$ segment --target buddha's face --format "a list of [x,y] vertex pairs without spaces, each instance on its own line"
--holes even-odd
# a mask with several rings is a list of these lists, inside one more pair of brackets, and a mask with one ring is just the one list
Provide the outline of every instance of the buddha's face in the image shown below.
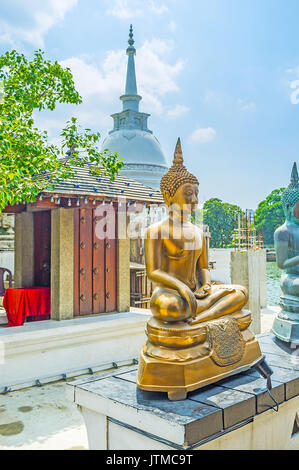
[[293,210],[293,215],[297,220],[298,222],[296,223],[299,223],[299,201],[298,201],[295,206]]
[[165,194],[165,201],[168,207],[175,207],[180,208],[180,210],[189,215],[195,210],[198,204],[198,184],[186,183],[177,189],[176,193],[172,196]]
[[297,201],[297,202],[295,205],[288,208],[286,213],[286,217],[289,222],[294,224],[299,225],[299,201]]

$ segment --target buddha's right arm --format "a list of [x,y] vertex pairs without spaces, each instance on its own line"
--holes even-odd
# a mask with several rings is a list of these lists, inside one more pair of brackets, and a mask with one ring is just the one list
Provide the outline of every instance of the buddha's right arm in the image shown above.
[[276,258],[277,266],[281,269],[285,270],[299,265],[299,255],[289,259],[288,247],[289,243],[288,235],[286,231],[280,230],[278,229],[275,233],[274,238],[274,242],[276,254]]
[[145,249],[146,269],[148,278],[154,282],[164,287],[176,290],[184,298],[185,298],[189,306],[191,315],[195,315],[197,307],[196,299],[193,293],[189,287],[184,283],[175,277],[162,270],[161,271],[162,247],[162,243],[161,239],[155,239],[145,238]]
[[175,277],[162,270],[161,271],[162,248],[162,243],[161,239],[155,239],[145,238],[145,244],[144,242],[145,251],[146,269],[148,278],[156,283],[172,289],[178,290],[179,291],[187,287],[187,285],[179,280]]
[[279,262],[277,262],[279,268],[282,269],[288,269],[299,265],[299,256],[295,256],[295,257],[285,260],[281,265],[280,267]]
[[163,271],[159,269],[153,270],[148,270],[148,267],[147,269],[147,274],[149,278],[150,279],[154,282],[165,287],[176,290],[181,294],[181,292],[187,288],[190,289],[187,285],[176,278]]
[[176,278],[163,271],[159,269],[152,270],[148,268],[148,263],[147,265],[147,273],[149,278],[154,282],[164,287],[176,290],[180,295],[180,296],[186,300],[189,306],[190,315],[194,318],[196,317],[197,303],[195,295],[187,285]]

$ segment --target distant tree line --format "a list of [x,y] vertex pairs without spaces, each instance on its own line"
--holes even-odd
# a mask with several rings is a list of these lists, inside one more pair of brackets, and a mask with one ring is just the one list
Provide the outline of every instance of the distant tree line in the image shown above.
[[[234,229],[238,218],[238,214],[245,216],[245,214],[239,206],[227,203],[218,198],[211,198],[204,203],[203,208],[203,223],[209,226],[211,236],[211,240],[210,244],[211,248],[224,248],[233,246],[233,239]],[[259,203],[255,215],[254,226],[260,231],[263,236],[265,246],[273,245],[274,241],[273,237],[276,229],[283,224],[285,219],[281,202],[281,194],[285,188],[274,189],[267,198]]]
[[281,188],[279,189],[273,190],[267,198],[259,203],[258,207],[255,213],[255,226],[262,231],[265,245],[274,245],[274,233],[277,228],[285,222],[285,218],[281,202],[281,195],[285,188]]
[[238,206],[223,202],[221,199],[215,198],[211,198],[204,203],[203,210],[203,223],[209,226],[209,230],[211,234],[210,246],[213,248],[223,248],[232,246],[233,240],[233,234],[235,226],[235,222],[238,215],[243,213],[242,209]]

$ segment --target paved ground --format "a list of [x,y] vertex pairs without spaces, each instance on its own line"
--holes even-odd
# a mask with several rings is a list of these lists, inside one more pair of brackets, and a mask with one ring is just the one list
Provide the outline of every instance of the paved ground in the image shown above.
[[12,392],[4,396],[0,396],[0,450],[18,450],[22,449],[31,450],[42,450],[87,449],[87,439],[85,427],[81,415],[74,404],[68,401],[65,397],[65,382],[57,382],[52,384],[41,387],[42,388],[34,387]]
[[5,310],[2,305],[2,301],[1,303],[2,298],[0,296],[0,327],[6,325],[7,323],[7,316]]
[[[52,384],[45,385],[40,388],[34,387],[12,392],[4,396],[0,394],[0,450],[19,450],[24,449],[29,450],[76,450],[88,448],[86,431],[82,417],[75,405],[67,400],[65,396],[65,382],[60,381]],[[262,332],[269,331],[273,323],[274,316],[273,311],[264,309],[262,315]]]

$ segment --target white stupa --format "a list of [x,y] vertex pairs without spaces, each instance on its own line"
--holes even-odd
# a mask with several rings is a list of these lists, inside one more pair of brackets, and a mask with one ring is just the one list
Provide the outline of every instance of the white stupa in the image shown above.
[[147,121],[150,114],[139,112],[139,103],[142,97],[137,94],[137,89],[134,57],[136,53],[131,24],[128,42],[129,46],[126,51],[128,59],[125,94],[120,97],[123,104],[123,111],[112,115],[114,122],[114,127],[105,139],[102,146],[102,150],[109,149],[112,153],[117,152],[124,160],[124,166],[120,173],[127,177],[138,181],[153,188],[159,188],[161,178],[168,168],[167,163],[159,142],[152,132],[147,126]]

